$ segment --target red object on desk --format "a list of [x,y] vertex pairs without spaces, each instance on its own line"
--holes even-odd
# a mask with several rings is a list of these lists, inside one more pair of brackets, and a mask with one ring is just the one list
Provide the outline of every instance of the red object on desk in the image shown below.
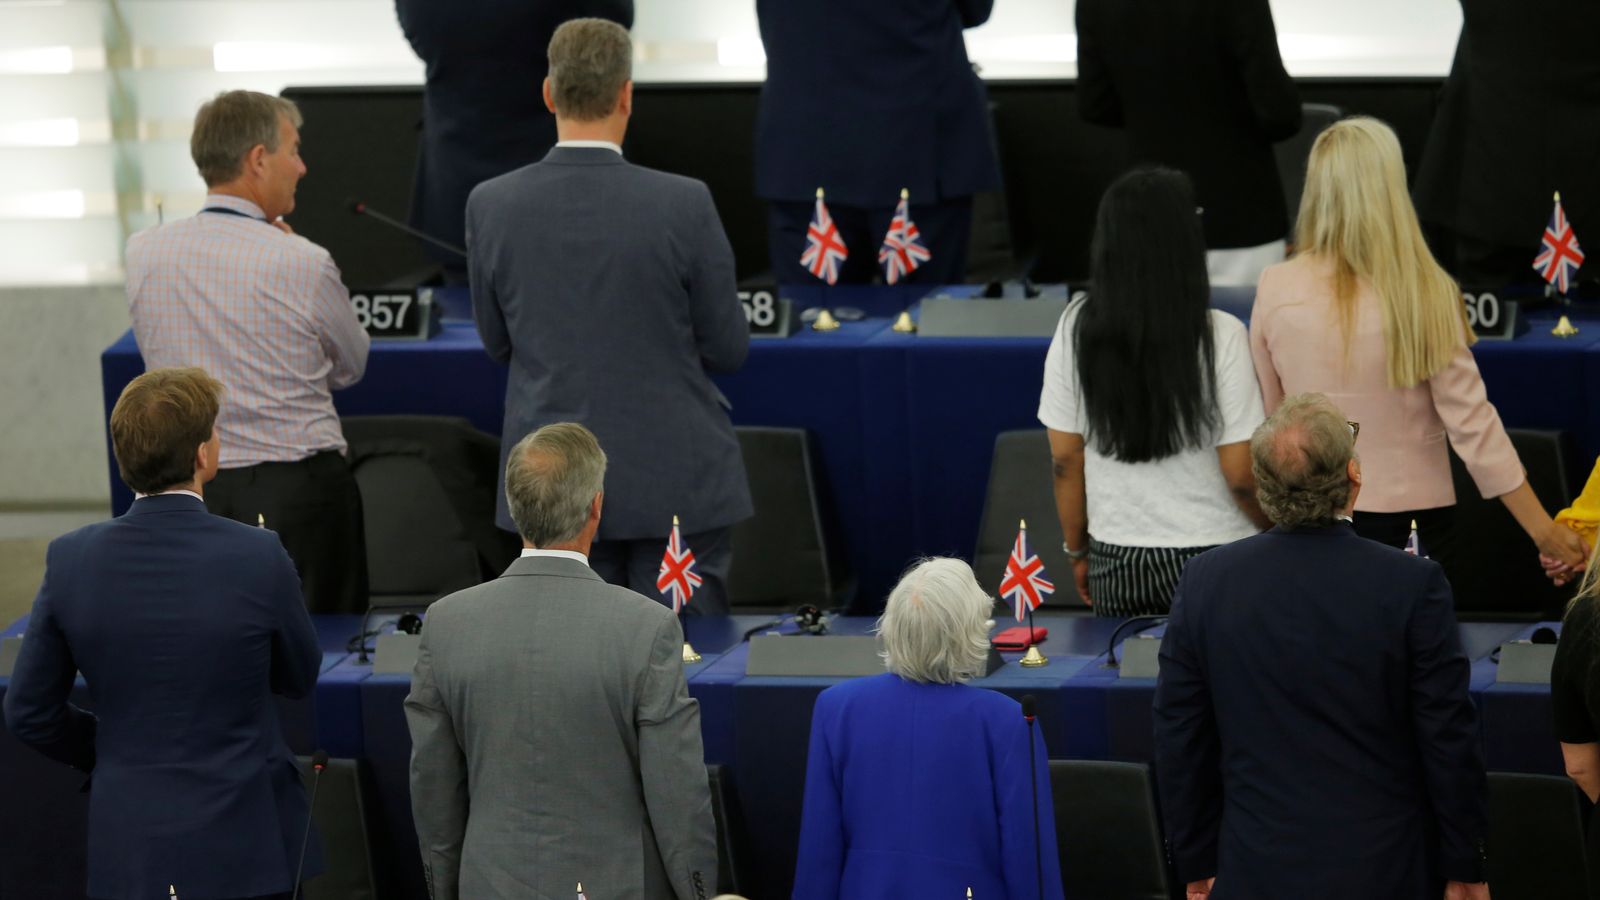
[[[1025,651],[1030,645],[1030,629],[1024,626],[1019,626],[1006,629],[994,635],[991,640],[992,645],[995,649],[1003,651]],[[1043,627],[1036,627],[1031,630],[1033,644],[1044,642],[1048,635],[1048,629]]]

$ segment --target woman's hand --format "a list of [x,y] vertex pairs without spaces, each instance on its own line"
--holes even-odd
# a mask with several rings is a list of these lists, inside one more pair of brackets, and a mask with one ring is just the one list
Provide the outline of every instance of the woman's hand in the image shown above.
[[1536,541],[1542,557],[1547,557],[1570,568],[1574,572],[1584,570],[1589,554],[1589,549],[1579,535],[1570,528],[1552,521]]
[[1072,561],[1073,575],[1079,595],[1085,605],[1092,608],[1093,604],[1088,585],[1089,562],[1087,558]]
[[1558,560],[1541,553],[1539,559],[1545,575],[1558,587],[1563,586],[1567,583],[1581,571]]

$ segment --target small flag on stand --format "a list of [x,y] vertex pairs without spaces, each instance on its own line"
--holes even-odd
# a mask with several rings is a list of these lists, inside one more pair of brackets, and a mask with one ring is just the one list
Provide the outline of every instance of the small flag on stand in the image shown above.
[[1413,518],[1411,522],[1411,529],[1408,538],[1404,547],[1404,552],[1410,555],[1423,558],[1427,558],[1422,549],[1416,522]]
[[1015,618],[1020,623],[1026,616],[1043,603],[1043,596],[1054,592],[1054,584],[1046,579],[1042,562],[1028,547],[1026,536],[1026,522],[1022,521],[1011,553],[1008,559],[1004,578],[1000,587],[1001,595],[1013,602]]
[[1554,197],[1554,206],[1550,222],[1543,234],[1541,241],[1541,251],[1534,261],[1533,268],[1563,296],[1568,292],[1570,283],[1575,277],[1585,258],[1574,233],[1566,217],[1557,191]]
[[[660,592],[671,595],[674,615],[680,613],[688,604],[695,589],[703,585],[703,579],[694,569],[695,559],[692,551],[684,543],[681,536],[679,519],[674,515],[672,528],[658,574],[657,587]],[[696,652],[686,638],[683,648],[682,659],[686,664],[700,661],[701,655]]]
[[586,896],[583,890],[581,882],[577,883],[577,900],[587,900]]
[[892,286],[931,258],[931,253],[920,240],[920,233],[909,214],[908,191],[903,188],[899,202],[878,256],[879,263],[885,267],[885,281]]
[[811,274],[831,285],[837,282],[841,266],[848,257],[848,251],[842,238],[826,207],[823,190],[820,186],[817,190],[813,216],[807,232],[806,246],[799,262],[808,269]]

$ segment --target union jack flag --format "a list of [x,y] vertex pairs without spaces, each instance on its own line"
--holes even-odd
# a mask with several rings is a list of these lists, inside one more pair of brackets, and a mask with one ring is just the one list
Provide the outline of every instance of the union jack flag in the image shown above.
[[683,543],[676,515],[658,574],[657,587],[660,593],[672,595],[672,611],[677,614],[689,601],[695,589],[703,584],[703,578],[694,570],[695,558],[691,550]]
[[832,285],[836,283],[840,269],[848,254],[845,244],[824,203],[822,190],[819,188],[815,203],[813,217],[807,231],[807,244],[800,261],[814,276]]
[[1043,564],[1036,555],[1032,553],[1027,544],[1025,522],[1020,527],[1011,553],[1008,559],[1004,578],[1000,587],[1001,595],[1013,602],[1016,621],[1024,621],[1026,611],[1037,609],[1043,601],[1043,597],[1054,592],[1054,584],[1045,578]]
[[879,263],[885,266],[885,279],[888,284],[893,285],[931,258],[931,252],[921,243],[919,230],[909,215],[907,192],[903,191],[878,257]]
[[1549,283],[1556,286],[1561,295],[1568,292],[1570,282],[1575,276],[1585,257],[1565,215],[1557,193],[1551,220],[1543,234],[1540,253],[1533,262],[1533,267]]
[[1413,520],[1411,524],[1411,530],[1405,545],[1403,549],[1406,553],[1414,556],[1426,558],[1420,543],[1420,539],[1415,521]]

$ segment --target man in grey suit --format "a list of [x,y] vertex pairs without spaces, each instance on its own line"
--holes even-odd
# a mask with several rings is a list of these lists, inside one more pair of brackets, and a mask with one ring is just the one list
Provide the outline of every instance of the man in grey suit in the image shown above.
[[[725,614],[732,526],[753,513],[743,462],[723,398],[707,373],[738,370],[748,353],[749,331],[736,290],[732,252],[706,185],[699,181],[630,165],[620,148],[632,107],[631,42],[622,26],[603,19],[576,19],[559,26],[551,41],[544,97],[555,116],[559,141],[543,161],[484,182],[469,195],[466,228],[475,319],[486,349],[495,360],[510,363],[502,442],[503,452],[529,431],[555,421],[580,421],[595,433],[612,458],[608,512],[589,562],[605,580],[660,600],[656,578],[674,515],[678,516],[704,582],[689,610]],[[504,505],[496,516],[502,528],[513,527]]]
[[443,598],[430,607],[405,708],[413,745],[410,781],[413,813],[430,893],[434,900],[570,897],[580,881],[593,896],[617,900],[702,900],[715,892],[717,853],[696,701],[688,697],[681,659],[683,639],[677,620],[666,608],[625,589],[604,583],[587,565],[586,554],[600,525],[606,458],[593,434],[577,423],[556,423],[530,434],[514,446],[506,472],[507,498],[526,550],[499,579]]

